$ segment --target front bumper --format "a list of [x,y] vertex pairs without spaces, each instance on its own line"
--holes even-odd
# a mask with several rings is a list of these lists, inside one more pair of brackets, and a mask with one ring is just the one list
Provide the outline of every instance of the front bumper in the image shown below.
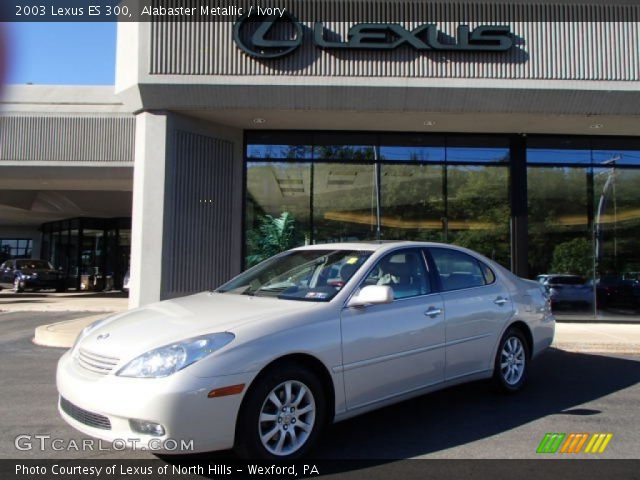
[[[59,361],[57,371],[57,386],[60,396],[78,409],[107,418],[111,428],[97,428],[85,420],[79,421],[80,415],[71,416],[62,409],[59,399],[57,407],[64,420],[79,431],[93,437],[110,442],[118,441],[139,449],[149,449],[162,453],[182,453],[201,452],[231,448],[234,444],[236,420],[242,399],[255,374],[251,373],[205,378],[194,377],[185,370],[165,378],[154,379],[118,377],[112,373],[105,375],[98,374],[82,369],[67,351]],[[146,435],[133,431],[129,423],[130,419],[142,420],[157,423],[164,427],[165,433],[161,436]],[[246,384],[241,394],[208,399],[207,394],[213,389],[238,384]]]
[[24,278],[20,278],[20,283],[23,288],[28,289],[56,289],[61,287],[65,285],[64,279],[46,279],[38,277],[32,277],[28,278],[22,277]]

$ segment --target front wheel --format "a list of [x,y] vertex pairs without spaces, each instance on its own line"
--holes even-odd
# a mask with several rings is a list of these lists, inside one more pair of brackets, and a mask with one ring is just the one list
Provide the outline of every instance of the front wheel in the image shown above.
[[20,293],[24,292],[24,284],[20,281],[19,277],[16,277],[14,280],[13,289],[14,293]]
[[294,459],[303,456],[314,444],[325,421],[326,402],[321,383],[315,375],[307,369],[294,366],[288,366],[278,369],[274,369],[259,378],[249,391],[238,420],[236,450],[240,456],[247,458],[274,459]]
[[507,330],[501,339],[495,360],[493,381],[500,391],[507,393],[513,393],[522,389],[526,382],[527,378],[530,355],[528,343],[523,333],[520,329],[512,327]]

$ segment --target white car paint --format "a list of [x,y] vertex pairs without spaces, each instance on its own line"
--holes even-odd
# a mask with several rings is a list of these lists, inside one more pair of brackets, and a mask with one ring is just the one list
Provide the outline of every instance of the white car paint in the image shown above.
[[[158,439],[194,440],[194,451],[206,451],[230,448],[234,445],[237,416],[244,396],[259,372],[272,362],[286,355],[303,354],[318,360],[324,367],[334,389],[330,399],[335,422],[395,402],[464,381],[491,377],[499,340],[507,327],[517,321],[527,324],[533,340],[533,358],[552,343],[555,322],[542,289],[537,282],[519,279],[504,268],[472,251],[447,245],[413,242],[309,245],[296,250],[368,250],[372,254],[330,302],[311,302],[224,293],[202,293],[149,305],[113,316],[79,341],[74,350],[64,354],[57,365],[57,385],[60,395],[80,409],[107,417],[111,423],[111,430],[95,428],[73,418],[60,408],[61,415],[73,427],[89,435],[106,440],[129,439],[143,446],[158,438],[133,432],[128,419],[152,421],[164,425],[166,433]],[[490,267],[497,280],[491,285],[396,300],[391,303],[361,307],[348,307],[348,302],[374,265],[388,253],[399,249],[432,247],[450,248],[470,255]],[[117,376],[116,372],[134,358],[150,350],[180,340],[215,332],[232,332],[236,338],[219,350],[169,376],[161,378],[132,378]],[[93,355],[115,358],[113,370],[106,374],[93,372],[80,365],[77,359],[79,348]],[[211,390],[238,384],[247,385],[240,394],[214,398],[206,397]],[[508,299],[499,305],[493,301],[501,298]]]

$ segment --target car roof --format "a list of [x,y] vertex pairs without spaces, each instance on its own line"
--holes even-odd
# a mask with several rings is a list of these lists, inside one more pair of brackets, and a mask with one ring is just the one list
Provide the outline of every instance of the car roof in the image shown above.
[[453,245],[434,242],[400,241],[402,240],[380,240],[378,241],[367,241],[345,242],[317,244],[298,247],[292,250],[325,250],[329,249],[340,250],[351,250],[372,251],[392,249],[399,246],[412,247],[444,247],[464,251],[467,249]]

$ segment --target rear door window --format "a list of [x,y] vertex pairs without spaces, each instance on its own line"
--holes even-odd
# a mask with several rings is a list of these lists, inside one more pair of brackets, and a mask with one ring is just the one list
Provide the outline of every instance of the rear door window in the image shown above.
[[443,248],[431,248],[429,250],[436,266],[443,291],[450,291],[483,286],[493,282],[495,279],[493,272],[474,258],[462,252],[455,250]]

